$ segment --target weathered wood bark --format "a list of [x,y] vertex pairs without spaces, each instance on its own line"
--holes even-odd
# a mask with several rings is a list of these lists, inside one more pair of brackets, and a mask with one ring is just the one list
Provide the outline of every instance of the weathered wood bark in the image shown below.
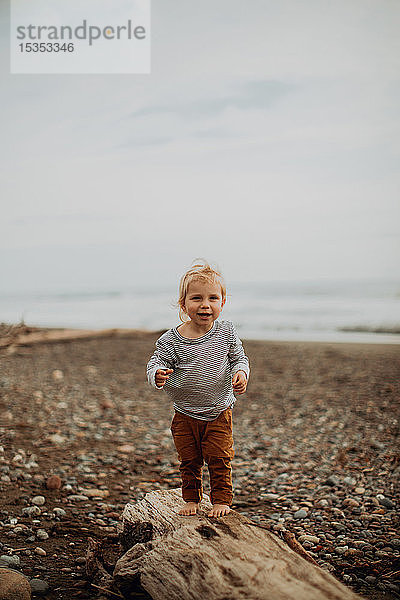
[[148,493],[144,499],[136,504],[126,504],[119,527],[121,543],[126,552],[117,562],[113,574],[115,586],[123,592],[140,586],[155,600],[196,600],[203,598],[215,600],[355,600],[360,598],[323,569],[308,562],[277,536],[267,530],[255,526],[247,519],[234,511],[222,518],[208,518],[207,513],[211,506],[208,501],[203,501],[199,515],[187,517],[178,516],[177,512],[183,503],[179,490]]

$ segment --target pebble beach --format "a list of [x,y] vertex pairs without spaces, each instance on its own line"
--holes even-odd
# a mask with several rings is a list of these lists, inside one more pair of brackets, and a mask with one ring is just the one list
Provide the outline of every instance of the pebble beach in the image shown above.
[[[101,337],[3,346],[0,358],[0,565],[24,574],[35,597],[62,600],[113,597],[93,585],[86,575],[85,560],[89,538],[101,540],[111,567],[121,553],[115,529],[125,503],[139,501],[148,491],[178,488],[180,484],[178,462],[169,427],[174,413],[168,395],[153,389],[146,383],[145,368],[159,333],[134,332]],[[384,600],[400,599],[400,345],[249,341],[243,342],[252,370],[247,392],[238,398],[233,411],[235,454],[232,466],[235,492],[233,508],[250,519],[256,527],[266,527],[279,535],[288,530],[319,565],[366,598]],[[208,489],[208,476],[205,468],[205,493]]]

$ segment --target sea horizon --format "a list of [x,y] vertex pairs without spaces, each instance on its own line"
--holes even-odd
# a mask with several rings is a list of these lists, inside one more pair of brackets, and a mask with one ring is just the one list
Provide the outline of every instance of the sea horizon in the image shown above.
[[[236,282],[229,285],[226,305],[220,318],[233,321],[240,336],[244,339],[295,341],[330,341],[378,343],[400,343],[400,279],[326,279],[292,281]],[[0,323],[16,323],[23,322],[30,326],[64,328],[92,329],[121,328],[158,331],[179,325],[178,311],[176,307],[177,291],[173,285],[141,285],[132,286],[114,286],[98,288],[68,287],[43,290],[20,290],[0,292]]]

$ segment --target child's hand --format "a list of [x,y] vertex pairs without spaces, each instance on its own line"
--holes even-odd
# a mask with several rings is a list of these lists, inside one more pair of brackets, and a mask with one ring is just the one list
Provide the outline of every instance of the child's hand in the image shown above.
[[232,379],[232,383],[234,392],[238,394],[242,394],[246,391],[247,385],[247,378],[245,372],[240,370],[240,371],[236,372]]
[[155,374],[155,383],[157,387],[163,387],[168,379],[170,374],[173,373],[173,369],[158,369]]

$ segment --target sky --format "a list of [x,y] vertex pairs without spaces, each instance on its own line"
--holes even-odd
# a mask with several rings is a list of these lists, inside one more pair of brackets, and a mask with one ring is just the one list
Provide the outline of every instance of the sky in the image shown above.
[[400,205],[399,201],[400,107],[400,4],[395,0],[279,0],[202,0],[152,0],[152,69],[149,75],[10,75],[8,2],[0,0],[1,54],[0,172],[1,231],[0,242],[0,291],[68,289],[100,289],[174,282],[197,256],[219,265],[228,281],[242,282],[296,279],[398,277],[400,257]]

